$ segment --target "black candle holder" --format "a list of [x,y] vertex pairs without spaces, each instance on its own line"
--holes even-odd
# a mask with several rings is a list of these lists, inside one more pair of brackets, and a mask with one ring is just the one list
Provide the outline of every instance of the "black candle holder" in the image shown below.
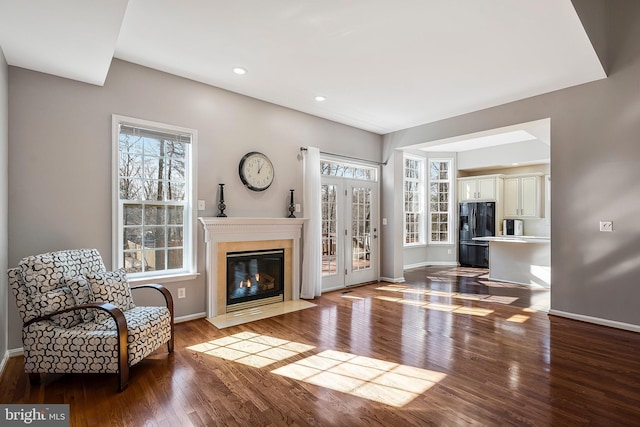
[[290,189],[290,202],[288,210],[289,212],[288,218],[296,218],[294,214],[295,210],[294,197],[294,189]]
[[217,206],[220,212],[218,213],[217,217],[227,217],[227,215],[223,212],[226,208],[226,206],[224,200],[224,185],[226,184],[219,184],[220,190],[219,188],[220,196],[220,200]]

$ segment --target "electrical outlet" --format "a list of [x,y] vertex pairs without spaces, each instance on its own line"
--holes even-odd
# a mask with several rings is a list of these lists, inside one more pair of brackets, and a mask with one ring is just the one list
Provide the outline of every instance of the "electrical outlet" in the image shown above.
[[205,200],[198,200],[197,202],[198,210],[200,210],[201,211],[206,209],[206,205]]
[[186,288],[178,288],[178,298],[181,299],[186,298]]
[[613,222],[611,221],[600,221],[599,226],[600,224],[600,226],[599,230],[602,232],[612,232],[613,230]]
[[299,213],[301,210],[301,204],[295,204],[295,212]]
[[452,254],[452,250],[450,249],[449,248],[447,252],[450,256]]

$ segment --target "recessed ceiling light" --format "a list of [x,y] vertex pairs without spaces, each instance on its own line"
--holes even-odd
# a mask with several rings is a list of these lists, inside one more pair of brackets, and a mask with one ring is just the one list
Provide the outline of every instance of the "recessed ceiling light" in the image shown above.
[[327,97],[319,95],[315,97],[315,100],[319,102],[325,101]]
[[233,72],[239,75],[243,75],[247,73],[247,70],[245,68],[239,67],[235,67],[233,70]]

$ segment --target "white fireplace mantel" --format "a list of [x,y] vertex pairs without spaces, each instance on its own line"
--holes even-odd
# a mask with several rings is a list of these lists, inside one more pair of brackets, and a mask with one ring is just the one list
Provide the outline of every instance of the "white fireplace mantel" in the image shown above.
[[300,291],[300,267],[301,253],[300,242],[303,226],[306,220],[301,218],[259,218],[237,217],[200,217],[199,221],[203,224],[206,247],[207,299],[207,317],[213,317],[219,314],[217,297],[218,289],[218,244],[224,242],[244,242],[274,240],[291,240],[293,245],[292,252],[292,279],[291,300],[298,300]]

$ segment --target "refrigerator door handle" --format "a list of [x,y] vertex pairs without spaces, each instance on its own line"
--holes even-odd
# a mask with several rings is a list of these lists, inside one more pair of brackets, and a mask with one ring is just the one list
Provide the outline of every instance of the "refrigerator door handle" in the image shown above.
[[471,228],[472,234],[472,236],[475,236],[475,208],[473,208],[471,214],[471,216],[469,220]]

